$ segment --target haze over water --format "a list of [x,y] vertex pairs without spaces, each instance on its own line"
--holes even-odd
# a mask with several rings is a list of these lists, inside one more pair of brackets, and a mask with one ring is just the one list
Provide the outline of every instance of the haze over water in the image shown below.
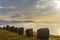
[[[38,29],[43,28],[49,28],[51,36],[52,35],[60,35],[60,23],[20,23],[18,24],[9,24],[7,25],[18,27],[19,28],[20,27],[24,27],[25,30],[31,28],[33,29],[33,31],[37,32]],[[0,27],[3,26],[7,26],[5,25],[0,25]]]

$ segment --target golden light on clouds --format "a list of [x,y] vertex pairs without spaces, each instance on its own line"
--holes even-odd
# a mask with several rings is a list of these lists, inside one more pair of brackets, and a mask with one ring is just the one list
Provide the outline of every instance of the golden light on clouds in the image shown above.
[[35,22],[60,22],[60,16],[56,15],[49,15],[45,16],[33,16],[32,18],[26,19],[25,15],[24,17],[10,18],[8,17],[10,16],[1,16],[0,19],[9,20],[13,20],[22,21],[31,20]]
[[60,29],[56,30],[58,31],[57,34],[60,35],[60,31],[59,33]]
[[33,17],[32,21],[33,20],[37,22],[60,22],[60,16],[54,16],[50,15],[52,16],[43,16]]
[[9,15],[4,15],[6,16],[0,16],[0,20],[6,20],[10,21],[14,19],[13,18],[9,18]]

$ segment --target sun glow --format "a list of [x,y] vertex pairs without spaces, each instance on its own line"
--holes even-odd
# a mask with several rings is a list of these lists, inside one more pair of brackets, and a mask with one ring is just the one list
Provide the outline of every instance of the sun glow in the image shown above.
[[57,30],[57,35],[60,35],[60,29]]
[[54,1],[56,8],[60,8],[60,0],[54,0]]
[[39,6],[41,5],[36,5],[37,8],[41,7]]

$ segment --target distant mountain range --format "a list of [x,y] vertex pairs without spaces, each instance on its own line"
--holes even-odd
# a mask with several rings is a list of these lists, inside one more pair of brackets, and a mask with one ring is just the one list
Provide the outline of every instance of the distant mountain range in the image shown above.
[[0,25],[9,24],[20,23],[33,23],[35,21],[16,21],[14,20],[10,21],[4,20],[0,20]]

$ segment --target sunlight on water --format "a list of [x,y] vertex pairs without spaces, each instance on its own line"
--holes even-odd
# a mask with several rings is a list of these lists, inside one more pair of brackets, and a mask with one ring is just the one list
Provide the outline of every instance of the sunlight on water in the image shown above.
[[60,29],[58,29],[57,32],[58,35],[60,35]]
[[[37,29],[42,28],[49,28],[50,32],[50,34],[55,35],[60,35],[60,23],[21,23],[19,24],[9,24],[10,26],[14,25],[16,27],[24,27],[25,29],[32,28],[33,28],[34,31],[37,32]],[[5,25],[0,25],[0,26],[4,26]]]

